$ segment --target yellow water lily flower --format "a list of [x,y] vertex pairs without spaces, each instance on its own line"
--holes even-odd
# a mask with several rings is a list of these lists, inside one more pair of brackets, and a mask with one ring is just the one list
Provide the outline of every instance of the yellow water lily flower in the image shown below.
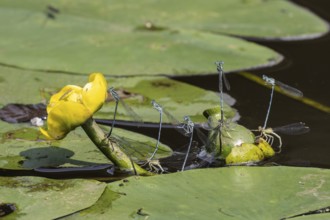
[[251,162],[257,162],[262,161],[265,157],[261,149],[256,146],[256,145],[248,143],[244,143],[239,146],[233,147],[231,152],[226,158],[226,164],[230,164],[234,165],[235,164],[239,164]]
[[252,162],[259,162],[263,160],[274,156],[275,152],[269,143],[265,140],[261,138],[260,138],[257,145],[249,143],[244,143],[239,146],[233,147],[231,151],[225,160],[226,160],[226,164],[240,164]]
[[40,130],[43,135],[49,139],[62,139],[72,130],[81,125],[102,107],[107,97],[107,82],[102,73],[92,73],[89,77],[89,81],[83,88],[73,85],[68,85],[64,87],[57,93],[52,96],[47,107],[47,111],[48,115],[47,120],[47,129],[40,128]]

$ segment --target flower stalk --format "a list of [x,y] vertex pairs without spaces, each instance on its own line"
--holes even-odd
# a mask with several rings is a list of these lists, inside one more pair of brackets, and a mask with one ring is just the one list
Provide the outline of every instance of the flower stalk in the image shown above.
[[103,131],[93,119],[89,118],[85,123],[81,125],[84,130],[88,136],[100,151],[118,167],[125,170],[133,171],[135,170],[137,175],[148,176],[154,175],[150,172],[149,172],[141,167],[130,159],[120,148],[115,141],[111,140],[111,137],[108,139]]

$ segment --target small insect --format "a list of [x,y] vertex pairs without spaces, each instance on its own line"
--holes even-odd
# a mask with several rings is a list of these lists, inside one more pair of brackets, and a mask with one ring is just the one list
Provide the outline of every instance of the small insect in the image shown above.
[[223,91],[225,86],[227,90],[230,90],[230,85],[223,71],[223,67],[224,61],[218,61],[214,63],[216,64],[219,78],[218,85],[219,92],[220,96],[219,102],[220,106],[220,119],[215,120],[215,116],[209,116],[208,123],[202,126],[204,129],[209,131],[209,137],[206,144],[204,145],[204,149],[197,155],[203,162],[201,164],[206,163],[210,164],[214,162],[217,156],[220,156],[222,151],[223,146],[222,139],[225,134],[230,138],[231,138],[229,131],[233,129],[233,126],[229,126],[230,122],[224,119],[224,104]]
[[[137,162],[135,163],[141,164],[142,161],[144,161],[144,158],[147,158],[147,153],[151,151],[149,150],[153,147],[147,145],[144,143],[136,141],[130,139],[125,137],[121,137],[112,133],[113,128],[116,120],[116,115],[118,107],[118,103],[120,102],[125,106],[124,102],[121,102],[121,100],[119,96],[112,86],[109,90],[109,93],[112,95],[116,102],[114,117],[112,121],[112,126],[109,132],[106,137],[120,146],[128,156],[130,158],[135,175],[137,173],[136,172],[133,160]],[[157,144],[156,142],[156,147],[153,152],[151,157],[148,159],[146,163],[142,164],[142,166],[148,164],[149,164],[149,166],[150,170],[154,170],[157,172],[164,172],[164,169],[160,166],[159,162],[156,162],[159,160],[153,160],[154,157],[156,153],[159,149],[160,135],[162,122],[162,118],[160,121],[160,131],[158,137]],[[157,103],[153,101],[153,106],[158,110],[162,109],[161,108]],[[142,152],[141,152],[136,149],[142,149]]]
[[47,17],[47,18],[55,20],[55,15],[54,14],[49,12],[45,12],[45,13]]
[[[140,165],[145,166],[146,164],[150,164],[149,165],[150,170],[156,170],[156,172],[159,172],[159,170],[164,171],[163,167],[162,169],[159,168],[160,165],[157,167],[157,162],[155,162],[159,160],[152,160],[148,159],[146,163],[144,158],[147,158],[151,149],[154,149],[154,147],[143,142],[140,142],[126,137],[122,137],[115,134],[112,134],[110,138],[109,139],[113,142],[117,143],[123,151],[127,154],[130,159],[135,175],[136,173],[134,162],[135,162]],[[151,162],[154,165],[150,165]],[[152,169],[156,167],[157,169]]]
[[[275,86],[279,86],[280,89],[284,92],[292,96],[298,97],[302,97],[303,93],[299,90],[283,83],[273,78],[268,77],[265,75],[263,75],[263,80],[264,80],[266,84],[271,85],[271,91],[269,103],[263,127],[259,127],[257,131],[260,131],[260,135],[256,137],[264,137],[269,144],[272,145],[275,136],[279,141],[279,144],[278,149],[279,149],[278,153],[281,152],[281,148],[282,144],[281,138],[278,134],[274,132],[274,129],[268,128],[267,127],[266,129],[272,104],[275,87]],[[299,127],[304,126],[304,124],[295,123],[294,125]]]
[[[211,115],[208,119],[208,124],[203,126],[203,128],[209,131],[209,137],[207,143],[204,148],[206,148],[197,156],[201,159],[206,163],[210,165],[211,164],[216,161],[217,158],[221,158],[224,148],[224,142],[228,145],[228,140],[230,140],[230,142],[245,142],[244,136],[238,140],[236,136],[232,138],[232,132],[235,132],[238,125],[235,123],[231,122],[231,120],[224,120],[223,124],[222,122],[221,124],[217,117]],[[241,130],[240,132],[237,133],[241,133]]]
[[113,87],[112,87],[108,89],[108,91],[114,99],[116,104],[115,105],[115,109],[114,116],[112,122],[111,128],[108,134],[107,133],[107,138],[109,138],[110,137],[114,126],[116,121],[116,116],[119,102],[120,102],[122,106],[123,106],[125,110],[132,119],[136,122],[143,123],[143,122],[142,118],[133,111],[131,107],[130,107],[122,100],[118,94],[114,89]]
[[55,6],[49,5],[48,4],[47,8],[49,12],[52,12],[56,14],[60,13],[60,10],[59,9],[54,7]]
[[57,16],[60,12],[61,11],[57,8],[51,5],[47,5],[46,9],[45,9],[44,13],[46,17],[45,21],[43,22],[43,26],[45,26],[49,20],[54,20],[58,17]]
[[[190,118],[189,116],[184,116],[183,118],[183,122],[181,122],[174,116],[168,111],[164,108],[162,108],[163,113],[164,113],[169,120],[172,125],[173,126],[169,128],[173,128],[181,134],[187,137],[189,137],[189,141],[183,164],[182,163],[181,171],[184,171],[185,169],[186,164],[189,157],[192,146],[196,147],[198,146],[198,142],[193,141],[194,130],[195,130],[200,141],[205,145],[208,141],[207,138],[200,128],[196,126]],[[176,152],[177,155],[183,154],[180,152]]]
[[147,217],[145,218],[143,219],[147,219],[149,217],[149,213],[148,215],[146,212],[144,212],[143,208],[139,208],[137,212],[135,213],[141,216]]
[[154,100],[152,100],[151,103],[154,109],[156,109],[159,113],[159,128],[157,141],[155,150],[154,151],[150,158],[149,157],[148,162],[152,161],[153,158],[158,150],[159,146],[160,138],[161,134],[162,122],[163,110],[162,106],[161,106]]
[[225,85],[226,89],[229,90],[230,90],[230,86],[229,82],[225,76],[224,72],[223,71],[223,66],[224,62],[222,61],[218,61],[214,63],[216,64],[219,77],[218,88],[219,86],[220,100],[220,120],[218,120],[218,123],[215,128],[214,126],[212,129],[213,134],[214,133],[209,140],[209,145],[214,143],[216,141],[211,139],[218,137],[219,139],[219,146],[220,148],[219,151],[221,155],[222,149],[222,133],[223,127],[225,124],[224,116],[224,112],[223,107],[224,107],[223,90],[223,85]]
[[224,124],[224,116],[223,105],[224,107],[223,100],[224,102],[223,95],[223,85],[225,85],[226,89],[229,90],[230,90],[230,86],[229,82],[225,76],[224,72],[223,71],[223,66],[224,62],[222,61],[217,61],[215,64],[217,65],[217,69],[219,76],[219,83],[218,83],[220,95],[220,103],[221,119],[219,120],[219,124],[217,129],[219,130],[219,136],[220,150],[221,153],[222,149],[222,143],[221,136],[222,128]]
[[[188,117],[190,120],[189,116],[184,116],[184,121],[183,123],[181,122],[167,110],[165,109],[167,108],[163,108],[163,112],[169,120],[169,121],[171,125],[163,125],[163,127],[173,128],[177,131],[184,136],[190,136],[190,131],[189,133],[190,128],[188,126],[187,121]],[[204,125],[194,125],[193,130],[195,130],[200,140],[204,144],[206,144],[207,140],[207,138],[201,130],[200,127]],[[191,123],[190,125],[192,125]]]
[[259,126],[258,130],[261,134],[255,138],[258,138],[256,139],[263,138],[271,145],[273,144],[274,140],[274,138],[277,138],[279,143],[277,147],[278,150],[277,153],[281,153],[282,142],[281,137],[276,133],[280,133],[290,135],[299,135],[304,134],[310,131],[310,128],[307,126],[302,122],[297,122],[299,123],[294,123],[278,127],[272,128],[266,128],[266,129],[260,126]]
[[275,85],[279,86],[280,89],[286,93],[292,96],[298,97],[302,97],[303,95],[303,93],[299,90],[283,83],[273,78],[268,77],[265,75],[263,75],[263,80],[264,80],[266,84],[271,85],[271,93],[270,97],[269,104],[267,111],[266,117],[264,122],[263,129],[266,129],[267,124],[269,117],[270,112],[273,99],[274,89],[275,91]]
[[56,15],[60,13],[60,10],[57,8],[51,5],[48,5],[46,8],[45,15],[46,13],[47,18],[55,20],[53,19],[56,19]]
[[109,88],[108,92],[110,93],[115,100],[115,110],[113,119],[111,127],[109,133],[107,134],[107,138],[109,138],[110,137],[115,123],[118,106],[118,103],[120,99],[119,95],[118,94],[114,89],[112,86],[111,88]]

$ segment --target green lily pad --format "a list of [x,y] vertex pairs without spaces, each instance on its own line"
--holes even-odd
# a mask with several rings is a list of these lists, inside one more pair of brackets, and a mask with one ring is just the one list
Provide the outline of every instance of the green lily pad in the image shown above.
[[[330,206],[330,171],[326,169],[286,167],[231,167],[225,168],[194,170],[166,175],[162,175],[150,177],[130,177],[123,183],[116,182],[110,183],[107,189],[98,202],[90,208],[74,214],[64,219],[105,219],[109,218],[120,219],[238,219],[281,219]],[[329,218],[330,214],[322,214]]]
[[[159,122],[159,117],[158,112],[152,108],[151,100],[154,99],[178,119],[181,121],[185,115],[189,115],[194,122],[204,122],[205,118],[201,115],[204,109],[218,105],[219,101],[219,96],[214,92],[209,91],[184,83],[163,77],[142,77],[120,78],[113,78],[107,77],[109,87],[112,86],[119,90],[125,91],[128,95],[123,100],[146,122]],[[28,104],[46,102],[52,94],[56,92],[66,85],[73,84],[81,86],[85,85],[87,81],[87,76],[67,74],[56,74],[23,70],[5,67],[0,67],[0,76],[3,80],[0,83],[0,94],[7,94],[0,96],[0,107],[10,103],[19,103]],[[95,118],[112,119],[116,104],[112,101],[105,104],[95,115]],[[122,120],[134,120],[121,105],[119,105],[117,119]],[[225,108],[225,113],[229,118],[237,114],[235,110],[226,105]],[[170,121],[164,115],[164,122]]]
[[[8,124],[0,121],[0,135],[1,139],[0,152],[0,168],[9,169],[31,169],[43,167],[80,167],[111,163],[94,145],[81,128],[78,128],[70,133],[65,139],[58,141],[46,141],[41,139],[38,129],[24,124]],[[156,146],[156,140],[152,138],[134,132],[126,131],[116,128],[112,131],[114,136],[121,140],[120,144],[125,152],[131,156],[133,160],[140,161],[144,161],[150,157]],[[159,150],[156,155],[156,158],[168,157],[172,154],[172,150],[166,145],[160,143]]]
[[[167,28],[188,29],[195,29],[220,34],[271,39],[285,39],[289,40],[314,38],[324,34],[329,30],[328,24],[310,11],[288,1],[284,0],[193,0],[188,3],[180,0],[180,2],[173,0],[161,2],[156,1],[154,2],[145,0],[138,3],[131,1],[123,3],[119,2],[114,5],[112,4],[107,7],[111,12],[107,18],[111,20],[117,18],[124,12],[126,16],[119,21],[125,24],[143,25],[145,22],[149,22],[149,26],[153,25],[154,29],[163,27]],[[79,14],[87,13],[85,10]]]
[[[178,25],[168,24],[163,28],[158,28],[156,32],[142,27],[148,19],[163,20],[161,14],[168,14],[164,20],[168,19],[178,2],[166,3],[170,7],[165,7],[161,4],[152,4],[148,1],[137,2],[133,1],[123,3],[111,1],[83,1],[71,3],[59,2],[56,6],[61,11],[51,19],[47,16],[47,5],[53,4],[53,1],[30,0],[23,3],[19,1],[0,1],[0,24],[2,31],[0,38],[0,46],[2,50],[0,57],[0,62],[5,64],[23,68],[87,74],[94,71],[99,71],[111,75],[125,76],[130,75],[185,75],[208,74],[216,72],[212,63],[220,59],[225,61],[225,71],[231,71],[273,64],[279,62],[282,58],[279,54],[270,49],[242,39],[214,34],[212,29],[206,28],[207,32],[195,30],[183,23],[190,20],[191,16],[183,18],[180,9],[180,16],[177,12],[173,16],[179,19]],[[202,3],[198,7],[198,2],[194,4],[185,4],[184,11],[190,5],[195,5],[196,13],[207,14],[217,9],[208,10],[199,7],[208,4]],[[223,10],[229,12],[229,8],[224,5]],[[215,18],[217,23],[222,24],[221,19]],[[244,21],[252,12],[242,17]],[[235,7],[239,7],[241,3],[236,3]],[[217,1],[210,1],[212,6]]]
[[[134,110],[134,112],[138,115],[146,122],[159,122],[159,112],[152,108],[151,101],[153,99],[178,120],[182,122],[185,115],[189,115],[194,122],[204,122],[206,121],[202,114],[205,109],[211,107],[219,105],[219,96],[214,92],[209,91],[184,83],[163,77],[134,77],[132,78],[116,78],[112,84],[117,90],[121,90],[128,94],[128,98],[123,100]],[[101,110],[95,115],[102,118],[111,119],[114,112],[115,106],[115,102],[110,102],[105,104]],[[118,110],[118,119],[125,120],[135,120],[125,109],[122,105],[119,105]],[[225,104],[224,107],[225,116],[232,119],[236,114],[236,110]],[[168,117],[164,116],[164,122],[171,122]],[[112,80],[108,82],[111,84]]]
[[15,209],[12,213],[2,218],[5,219],[54,219],[86,208],[94,204],[99,198],[103,192],[107,184],[92,180],[75,179],[73,180],[57,180],[35,177],[0,177],[0,196],[1,194],[0,203],[5,204],[11,204]]
[[242,36],[268,38],[283,38],[288,37],[292,38],[313,37],[324,34],[328,29],[326,22],[308,10],[286,0],[223,0],[219,1],[215,0],[194,0],[189,3],[172,0],[164,2],[154,2],[146,0],[142,0],[138,2],[131,0],[123,2],[104,0],[99,0],[92,3],[87,0],[83,0],[78,3],[56,2],[47,2],[39,0],[33,0],[21,2],[18,1],[4,0],[1,5],[15,9],[30,10],[30,17],[33,12],[41,12],[46,11],[47,3],[55,4],[54,6],[62,12],[56,16],[59,20],[61,14],[70,15],[85,18],[93,18],[98,20],[111,21],[122,25],[135,26],[137,29],[154,32],[175,28],[196,29],[210,32],[239,35]]

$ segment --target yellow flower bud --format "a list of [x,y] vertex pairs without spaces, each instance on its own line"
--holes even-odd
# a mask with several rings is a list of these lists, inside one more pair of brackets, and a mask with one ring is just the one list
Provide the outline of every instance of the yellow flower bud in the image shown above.
[[233,147],[231,152],[226,158],[226,164],[238,164],[252,162],[258,162],[264,159],[264,155],[263,152],[256,146],[257,145],[244,143],[240,146]]
[[48,118],[47,119],[47,129],[41,128],[40,130],[43,135],[49,139],[62,139],[72,130],[81,125],[97,111],[102,107],[107,97],[107,83],[102,73],[92,73],[89,77],[89,81],[83,88],[73,85],[68,85],[64,87],[57,93],[52,96],[47,107]]
[[271,146],[267,141],[262,138],[259,138],[259,142],[257,146],[261,149],[265,157],[265,158],[269,158],[274,156],[275,154],[275,152]]

